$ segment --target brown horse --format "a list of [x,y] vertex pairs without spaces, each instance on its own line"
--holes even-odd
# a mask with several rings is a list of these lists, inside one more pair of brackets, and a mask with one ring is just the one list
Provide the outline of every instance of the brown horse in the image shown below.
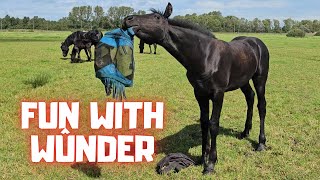
[[[188,80],[194,88],[194,93],[199,105],[201,111],[200,116],[202,136],[202,161],[204,164],[204,174],[213,172],[217,157],[216,139],[219,132],[219,120],[225,92],[235,90],[240,88],[244,94],[247,102],[247,116],[244,130],[240,135],[241,139],[247,137],[252,126],[252,114],[255,94],[248,82],[252,79],[258,98],[258,107],[260,119],[260,128],[259,143],[257,149],[259,151],[264,150],[266,141],[265,135],[264,124],[266,112],[265,87],[268,75],[269,63],[269,53],[267,47],[260,39],[252,37],[238,37],[229,42],[222,41],[215,38],[212,33],[196,25],[179,20],[168,19],[173,10],[172,6],[169,2],[164,13],[162,13],[153,9],[151,14],[129,16],[124,19],[123,28],[127,28],[132,27],[136,35],[141,39],[150,43],[156,43],[162,46],[186,68]],[[209,103],[210,99],[213,103],[213,108],[211,117],[209,120]],[[208,140],[211,136],[211,144]]]

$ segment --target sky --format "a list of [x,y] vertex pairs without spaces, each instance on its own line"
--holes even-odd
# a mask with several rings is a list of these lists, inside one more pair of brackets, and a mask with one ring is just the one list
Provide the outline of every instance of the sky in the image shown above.
[[[296,20],[309,19],[316,19],[320,20],[320,12],[318,9],[320,6],[320,0],[198,0],[170,0],[170,1],[173,6],[173,12],[172,16],[190,14],[194,13],[201,14],[213,11],[221,11],[223,16],[232,15],[249,19],[253,19],[256,17],[260,19],[277,19],[282,20],[288,18],[292,18]],[[94,6],[98,5],[103,7],[106,12],[110,6],[128,6],[133,8],[136,10],[144,10],[148,13],[150,8],[156,8],[154,9],[164,10],[168,2],[168,0],[0,0],[0,17],[3,17],[7,14],[11,16],[20,18],[26,16],[30,17],[37,16],[52,20],[57,20],[68,15],[72,7],[78,6],[89,5]]]

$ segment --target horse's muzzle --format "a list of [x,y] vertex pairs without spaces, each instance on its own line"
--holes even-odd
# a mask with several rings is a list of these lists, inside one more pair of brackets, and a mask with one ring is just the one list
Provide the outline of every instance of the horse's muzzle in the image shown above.
[[134,25],[132,25],[135,19],[135,16],[133,15],[129,15],[131,16],[128,16],[123,19],[122,28],[123,29],[125,30],[133,26]]

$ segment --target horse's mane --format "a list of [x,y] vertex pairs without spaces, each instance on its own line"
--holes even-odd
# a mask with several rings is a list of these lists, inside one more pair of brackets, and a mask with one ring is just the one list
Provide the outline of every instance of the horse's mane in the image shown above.
[[67,45],[68,46],[69,46],[74,43],[75,38],[80,38],[83,34],[85,32],[80,31],[76,31],[72,33],[68,36],[67,37],[64,41],[63,43]]
[[[180,19],[168,19],[168,23],[171,25],[180,27],[190,29],[196,31],[213,38],[216,38],[214,34],[212,32],[205,28],[199,25],[186,20]],[[154,9],[150,9],[151,12],[158,14],[162,16],[164,16],[164,12]]]

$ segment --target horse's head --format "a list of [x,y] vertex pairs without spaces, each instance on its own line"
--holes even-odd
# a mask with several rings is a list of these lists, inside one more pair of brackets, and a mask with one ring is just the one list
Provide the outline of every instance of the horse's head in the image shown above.
[[169,2],[164,13],[161,13],[153,9],[151,11],[154,13],[143,15],[132,15],[125,18],[123,22],[123,27],[124,29],[132,27],[134,32],[136,36],[143,40],[147,43],[151,44],[154,43],[158,43],[164,40],[165,36],[168,31],[168,19],[172,12],[172,6]]
[[103,34],[98,30],[92,30],[90,31],[85,34],[85,38],[90,39],[93,44],[97,44],[103,36]]
[[60,49],[61,47],[63,57],[66,57],[68,55],[69,47],[65,44],[67,43],[62,42],[61,45]]

